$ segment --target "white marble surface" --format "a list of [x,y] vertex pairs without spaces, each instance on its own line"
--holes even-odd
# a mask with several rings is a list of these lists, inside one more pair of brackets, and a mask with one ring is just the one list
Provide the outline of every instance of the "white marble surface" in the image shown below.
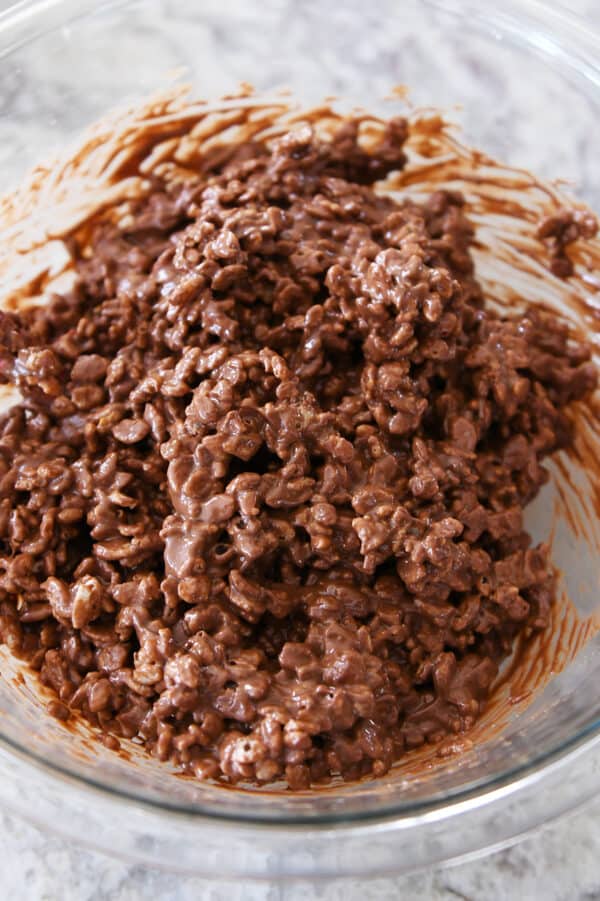
[[[589,901],[600,898],[600,801],[586,809],[545,828],[511,848],[476,861],[464,863],[438,871],[392,880],[311,884],[299,883],[280,885],[222,883],[218,886],[200,879],[176,876],[129,864],[81,849],[4,813],[0,813],[0,901],[136,901],[147,898],[186,901],[201,899],[259,901],[283,898],[306,901],[313,898],[354,900],[389,899],[445,901],[485,899],[503,901],[517,897],[526,901]],[[569,0],[569,9],[600,23],[600,0]],[[593,160],[598,148],[582,146],[582,159]],[[11,4],[0,1],[0,10]]]

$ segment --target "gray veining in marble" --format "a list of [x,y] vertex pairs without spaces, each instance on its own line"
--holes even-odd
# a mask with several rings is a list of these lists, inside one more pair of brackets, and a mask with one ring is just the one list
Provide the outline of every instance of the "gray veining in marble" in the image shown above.
[[[457,865],[435,872],[397,879],[312,884],[300,883],[282,885],[214,884],[197,878],[176,876],[125,863],[79,848],[4,813],[0,813],[0,901],[136,901],[149,898],[173,901],[220,900],[269,901],[276,899],[342,901],[388,899],[446,901],[486,899],[497,901],[519,898],[525,901],[589,901],[600,898],[600,802],[594,802],[591,806],[539,831],[513,847],[478,860]],[[600,24],[600,0],[570,0],[568,9]],[[581,161],[584,166],[597,165],[597,147],[581,143]],[[14,137],[22,136],[26,123],[14,121]],[[0,10],[11,4],[0,1]]]

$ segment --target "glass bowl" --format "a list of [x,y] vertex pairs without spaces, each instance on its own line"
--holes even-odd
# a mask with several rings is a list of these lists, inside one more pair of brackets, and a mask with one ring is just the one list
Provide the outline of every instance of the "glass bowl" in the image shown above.
[[[381,779],[297,793],[216,786],[177,776],[132,746],[120,757],[92,740],[84,727],[63,725],[49,717],[32,681],[3,648],[0,654],[0,803],[46,828],[116,855],[183,872],[260,878],[374,875],[405,872],[498,846],[592,797],[600,788],[600,696],[592,689],[600,677],[600,637],[594,637],[598,598],[600,535],[596,512],[579,499],[593,494],[588,474],[557,461],[550,482],[527,514],[535,540],[550,539],[561,575],[560,592],[571,600],[555,624],[553,660],[557,671],[528,705],[515,703],[499,730],[490,730],[460,754],[405,763]],[[531,167],[538,175],[570,179],[581,198],[600,209],[600,171],[594,160],[600,120],[600,39],[571,17],[532,0],[496,2],[445,0],[353,0],[332,8],[322,3],[266,0],[155,0],[99,3],[94,0],[25,0],[0,17],[0,191],[9,190],[28,169],[74,139],[85,127],[117,105],[140,100],[163,85],[167,72],[181,68],[198,97],[216,98],[248,81],[262,92],[287,87],[306,104],[335,94],[374,110],[396,84],[408,85],[413,103],[449,109],[461,123],[468,142],[515,166]],[[583,528],[571,527],[568,516],[553,516],[561,502],[565,510],[577,508]]]

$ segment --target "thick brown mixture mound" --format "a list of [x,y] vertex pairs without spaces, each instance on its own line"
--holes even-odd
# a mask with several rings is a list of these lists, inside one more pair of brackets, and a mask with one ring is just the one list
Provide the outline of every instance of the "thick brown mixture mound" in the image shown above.
[[335,776],[381,775],[407,749],[469,728],[484,706],[501,660],[511,653],[516,637],[545,627],[553,599],[553,576],[545,547],[533,547],[522,523],[523,509],[545,481],[541,458],[570,441],[564,405],[590,391],[596,381],[588,350],[570,339],[564,325],[537,311],[504,320],[485,306],[468,249],[474,238],[459,195],[437,192],[424,204],[398,203],[374,190],[374,182],[402,165],[406,123],[394,120],[380,145],[368,153],[358,145],[358,123],[349,122],[332,141],[318,141],[307,128],[273,142],[231,147],[193,180],[167,190],[158,177],[151,197],[132,204],[128,216],[103,215],[71,244],[79,281],[70,295],[52,297],[47,307],[2,316],[0,372],[24,397],[0,422],[0,635],[13,651],[27,658],[57,695],[56,714],[77,710],[107,733],[141,740],[152,752],[202,777],[268,782],[284,778],[293,789]]

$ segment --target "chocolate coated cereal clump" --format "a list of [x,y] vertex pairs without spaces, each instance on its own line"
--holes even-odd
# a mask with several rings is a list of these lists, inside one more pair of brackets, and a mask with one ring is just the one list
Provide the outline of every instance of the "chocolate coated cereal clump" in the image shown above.
[[[234,145],[210,167],[174,186],[155,175],[151,195],[132,202],[128,217],[98,214],[92,228],[70,242],[78,277],[72,292],[51,296],[46,306],[1,315],[0,377],[20,390],[22,400],[0,420],[0,639],[35,668],[56,697],[52,708],[63,718],[77,711],[118,745],[118,737],[140,739],[152,753],[202,778],[265,783],[284,779],[293,790],[331,779],[383,774],[407,750],[468,729],[481,713],[502,660],[510,655],[516,638],[546,627],[554,595],[553,573],[545,546],[533,546],[523,527],[523,509],[546,479],[542,458],[571,441],[565,407],[592,390],[597,376],[587,348],[574,341],[563,324],[539,310],[503,318],[486,306],[469,253],[474,237],[460,194],[441,191],[422,203],[397,201],[376,189],[376,182],[404,165],[405,121],[392,120],[378,146],[362,149],[357,122],[350,121],[329,141],[304,128],[273,141]],[[581,225],[560,214],[539,232],[560,257]]]

